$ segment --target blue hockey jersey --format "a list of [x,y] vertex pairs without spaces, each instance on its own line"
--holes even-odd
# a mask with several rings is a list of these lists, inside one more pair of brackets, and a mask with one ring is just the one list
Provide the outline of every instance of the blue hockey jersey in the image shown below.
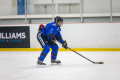
[[62,43],[63,42],[64,42],[60,33],[61,29],[62,28],[58,27],[58,25],[54,22],[50,22],[52,23],[48,23],[45,27],[42,28],[42,33],[47,39],[49,42],[53,37],[54,35],[56,39]]

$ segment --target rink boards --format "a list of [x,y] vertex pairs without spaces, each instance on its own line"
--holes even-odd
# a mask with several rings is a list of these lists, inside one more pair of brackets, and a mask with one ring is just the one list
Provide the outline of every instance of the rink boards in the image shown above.
[[[120,23],[77,23],[71,24],[67,23],[69,24],[64,24],[61,28],[62,31],[61,32],[63,39],[67,41],[69,47],[77,51],[120,51]],[[38,41],[37,40],[37,35],[38,29],[40,24],[21,24],[17,25],[0,25],[0,29],[1,27],[4,28],[1,32],[0,30],[0,51],[41,51],[42,49]],[[18,35],[18,37],[14,36],[14,32],[10,31],[13,30],[15,26],[16,27],[18,28],[18,26],[22,28],[27,27],[29,27],[29,29],[23,29],[23,31],[16,33],[15,34],[16,35]],[[62,48],[62,46],[58,43],[57,43],[59,46],[59,51],[69,51],[67,50]],[[13,29],[11,29],[8,31],[12,33],[10,33],[6,32],[6,27],[13,27]],[[15,44],[17,47],[13,47]],[[19,45],[22,47],[19,47],[16,45]],[[20,44],[22,43],[21,41],[23,41],[23,43],[24,44]],[[6,39],[6,42],[1,42],[4,41],[5,41]],[[10,43],[12,40],[13,43]],[[27,40],[23,40],[23,38]],[[17,41],[15,42],[13,42],[13,41]],[[26,31],[27,33],[24,32]],[[9,44],[8,46],[6,45]],[[2,46],[5,45],[7,46]],[[9,42],[7,42],[8,40]],[[11,46],[9,45],[11,44]],[[18,30],[19,32],[19,29]]]

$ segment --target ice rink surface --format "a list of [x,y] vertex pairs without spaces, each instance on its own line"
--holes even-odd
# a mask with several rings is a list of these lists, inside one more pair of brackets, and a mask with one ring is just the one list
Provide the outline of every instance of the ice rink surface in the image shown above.
[[23,52],[25,51],[19,52],[14,52],[10,51],[12,52],[0,52],[0,80],[120,80],[120,52],[79,52],[79,53],[93,61],[97,62],[102,61],[105,63],[103,64],[94,64],[85,59],[73,52],[60,52],[59,51],[57,60],[61,60],[61,65],[51,65],[50,60],[50,51],[49,53],[44,61],[47,65],[45,67],[41,68],[42,67],[37,68],[36,61],[37,63],[37,59],[40,54],[40,51],[30,52]]

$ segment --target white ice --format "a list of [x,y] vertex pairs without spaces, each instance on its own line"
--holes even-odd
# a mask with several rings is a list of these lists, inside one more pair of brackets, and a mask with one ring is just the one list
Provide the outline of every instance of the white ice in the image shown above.
[[49,53],[44,61],[47,64],[46,67],[42,68],[37,68],[37,67],[36,63],[39,55],[40,55],[40,51],[30,52],[23,51],[21,52],[14,52],[10,51],[12,52],[0,52],[0,80],[120,80],[120,52],[79,52],[79,53],[93,61],[97,62],[102,61],[105,63],[103,64],[94,64],[85,59],[73,52],[60,52],[59,51],[57,60],[61,60],[61,65],[51,65],[50,60],[50,51]]

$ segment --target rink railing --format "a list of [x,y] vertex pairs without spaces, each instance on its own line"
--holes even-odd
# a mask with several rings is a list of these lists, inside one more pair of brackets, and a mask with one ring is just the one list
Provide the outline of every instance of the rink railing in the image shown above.
[[[83,19],[85,17],[110,17],[110,13],[83,13],[82,15]],[[2,15],[1,17],[0,15],[0,19],[24,19],[25,17],[25,15]],[[34,18],[32,19],[39,18],[49,18],[53,19],[52,18],[51,14],[43,14],[39,15],[35,14],[37,15],[26,15],[26,18],[30,19],[31,17],[31,19]],[[72,18],[81,17],[81,14],[54,14],[54,16],[60,16],[64,18]],[[118,17],[116,16],[120,17],[120,13],[112,13],[112,17]],[[53,20],[51,20],[51,21],[52,21]]]

